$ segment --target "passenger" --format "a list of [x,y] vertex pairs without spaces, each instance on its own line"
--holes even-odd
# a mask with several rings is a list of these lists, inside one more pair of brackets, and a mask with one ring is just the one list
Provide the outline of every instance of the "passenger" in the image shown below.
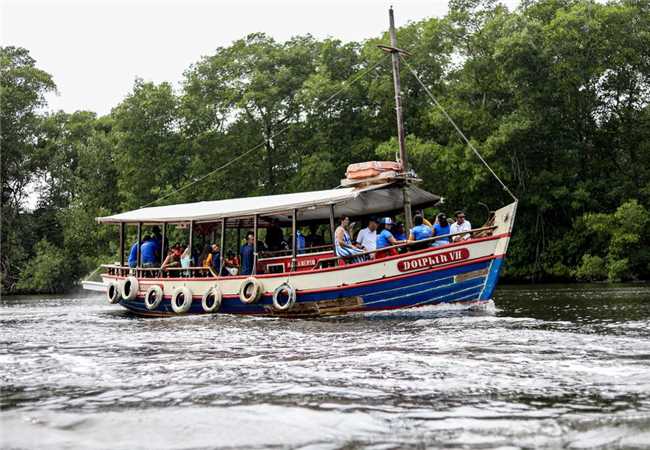
[[159,254],[159,250],[156,242],[148,235],[146,235],[143,240],[141,247],[141,260],[143,268],[150,268],[157,267],[158,263],[160,260]]
[[[160,252],[164,251],[163,250],[163,241],[160,228],[160,227],[156,225],[152,227],[153,238],[152,236],[153,239],[156,243]],[[168,248],[168,241],[166,237],[165,240],[164,244],[165,244],[164,248]]]
[[249,231],[246,235],[246,240],[245,244],[241,247],[240,251],[241,259],[241,275],[250,275],[253,273],[254,259],[254,233]]
[[[180,266],[185,269],[191,268],[192,264],[191,248],[188,245],[183,251],[180,257]],[[189,270],[185,270],[183,271],[182,272],[183,276],[187,277],[191,276],[191,271]]]
[[301,230],[297,230],[296,233],[296,249],[298,254],[300,254],[304,253],[304,250],[306,245],[305,238],[300,231]]
[[181,250],[180,244],[176,243],[169,251],[161,267],[161,270],[165,271],[169,268],[178,267],[180,266],[180,259],[182,252],[182,248]]
[[317,234],[317,225],[313,224],[309,225],[310,234],[305,237],[305,243],[306,247],[315,247],[324,245],[324,240],[323,236]]
[[224,261],[224,269],[222,275],[228,276],[229,275],[233,275],[231,276],[237,275],[239,268],[239,259],[232,250],[229,250],[226,258]]
[[265,241],[268,251],[277,251],[282,249],[282,245],[284,238],[282,230],[279,224],[279,219],[272,219],[272,225],[267,229]]
[[[395,238],[391,232],[391,229],[393,225],[393,220],[389,217],[384,217],[381,221],[378,231],[377,242],[377,250],[384,248],[403,243],[405,241],[399,241]],[[397,255],[398,253],[395,248],[391,248],[377,253],[377,258],[381,258],[393,255]]]
[[[450,234],[450,227],[446,216],[444,213],[440,213],[437,217],[437,220],[434,226],[434,236],[439,236],[446,235]],[[450,241],[450,237],[444,237],[446,238],[436,239],[432,245],[435,247],[448,244]]]
[[[362,250],[354,246],[352,243],[348,228],[350,224],[350,218],[344,215],[340,220],[340,224],[335,231],[335,252],[337,256],[348,256],[362,253]],[[351,258],[344,261],[352,263],[361,261],[361,259],[357,258]]]
[[394,237],[399,241],[405,241],[407,240],[407,236],[406,236],[403,223],[399,222],[397,222],[393,228],[392,232]]
[[[465,215],[463,211],[457,211],[455,214],[456,222],[452,223],[450,229],[450,233],[453,234],[471,230],[471,225],[469,221],[465,220]],[[453,241],[466,240],[471,238],[470,233],[466,233],[468,234],[459,235],[452,237]]]
[[210,267],[211,261],[211,245],[209,244],[205,244],[198,258],[198,265],[205,268]]
[[219,274],[221,269],[221,252],[220,247],[217,243],[211,245],[210,263],[209,267],[213,267],[212,268],[216,274]]
[[129,256],[128,259],[128,264],[130,268],[135,268],[137,265],[137,259],[138,243],[134,242],[130,250]]
[[[430,238],[433,234],[433,230],[428,226],[424,224],[424,217],[418,214],[414,216],[414,227],[410,231],[408,241],[413,242],[421,240]],[[416,248],[425,248],[423,246]],[[422,244],[429,245],[424,243]]]
[[[368,226],[360,230],[356,238],[356,243],[364,250],[370,252],[376,250],[377,232],[377,226],[378,228],[377,218],[371,217],[368,222]],[[374,254],[371,255],[374,257]]]

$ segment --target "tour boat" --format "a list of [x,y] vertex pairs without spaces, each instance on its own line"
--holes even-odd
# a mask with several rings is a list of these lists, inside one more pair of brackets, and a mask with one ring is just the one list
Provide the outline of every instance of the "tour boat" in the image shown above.
[[[391,46],[381,48],[392,54],[400,157],[396,163],[370,162],[352,167],[341,187],[328,190],[149,207],[96,219],[102,224],[118,224],[120,239],[119,263],[103,266],[102,282],[84,282],[85,288],[105,291],[110,303],[120,305],[138,315],[155,316],[186,314],[250,314],[289,317],[308,317],[416,307],[452,303],[469,307],[479,306],[491,300],[507,250],[516,214],[517,200],[488,214],[483,225],[469,231],[447,235],[450,243],[433,246],[440,236],[390,247],[391,254],[386,257],[386,249],[349,256],[337,256],[333,242],[339,217],[347,216],[359,221],[402,213],[409,228],[413,210],[439,205],[441,198],[418,187],[418,177],[408,168],[401,113],[399,70],[400,50],[396,45],[393,15],[390,9]],[[200,236],[204,242],[214,242],[218,233],[222,268],[226,251],[229,247],[238,252],[242,244],[241,232],[253,231],[253,262],[251,275],[237,275],[222,271],[218,274],[210,267],[165,267],[147,267],[142,267],[139,246],[136,268],[125,263],[126,225],[137,226],[136,242],[141,242],[143,230],[154,225],[162,229],[163,256],[171,228],[188,233],[189,248],[193,249]],[[262,234],[272,223],[289,229],[288,250],[265,252],[258,243]],[[298,231],[313,224],[330,234],[329,244],[298,249]]]

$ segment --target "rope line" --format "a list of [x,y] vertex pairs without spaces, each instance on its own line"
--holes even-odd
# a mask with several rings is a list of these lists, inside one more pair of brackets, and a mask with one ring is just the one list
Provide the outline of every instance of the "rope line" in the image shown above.
[[400,55],[401,59],[425,91],[435,104],[441,111],[447,119],[466,143],[494,177],[500,184],[505,191],[512,197],[514,201],[518,201],[517,197],[516,197],[499,177],[480,154],[473,144],[468,139],[455,122],[449,115],[442,105],[440,104],[420,78],[417,73],[406,60],[402,55]]
[[[264,145],[266,141],[263,141],[248,150],[208,173],[195,180],[180,187],[163,196],[158,198],[140,208],[145,208],[150,206],[198,183],[218,172],[226,168],[235,162],[243,158]],[[352,85],[387,59],[391,55],[386,55],[358,74],[350,80],[346,80],[342,82],[342,87],[320,103],[326,104],[342,93],[347,87]],[[277,131],[272,133],[267,140],[271,140],[288,130],[293,124],[289,124]]]

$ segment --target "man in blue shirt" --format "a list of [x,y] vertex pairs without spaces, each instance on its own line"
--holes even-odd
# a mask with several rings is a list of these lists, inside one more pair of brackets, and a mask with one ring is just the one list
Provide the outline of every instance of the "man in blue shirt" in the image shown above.
[[128,259],[128,264],[130,268],[135,268],[137,264],[137,252],[138,244],[136,241],[131,247]]
[[141,255],[142,267],[149,268],[156,267],[156,265],[160,260],[158,246],[155,240],[154,240],[148,235],[144,237],[143,242],[141,246]]
[[240,251],[241,259],[241,275],[250,275],[253,273],[254,257],[254,235],[251,231],[246,234],[246,243],[242,246]]

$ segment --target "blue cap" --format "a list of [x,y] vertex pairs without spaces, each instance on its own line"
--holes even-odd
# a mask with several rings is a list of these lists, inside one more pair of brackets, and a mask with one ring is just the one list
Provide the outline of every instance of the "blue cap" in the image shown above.
[[385,225],[392,224],[394,223],[390,217],[385,217],[381,219],[380,223]]

